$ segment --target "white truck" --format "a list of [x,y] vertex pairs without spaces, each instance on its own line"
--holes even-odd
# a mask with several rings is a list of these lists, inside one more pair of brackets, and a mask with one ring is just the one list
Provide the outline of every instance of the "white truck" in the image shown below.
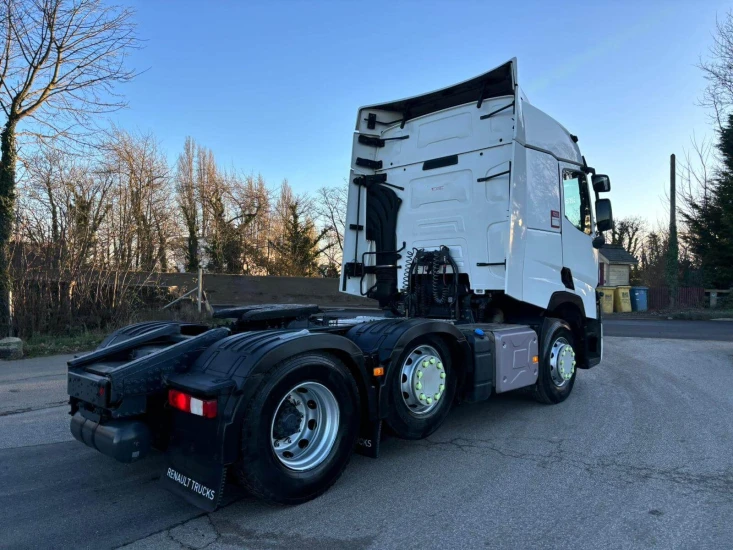
[[214,315],[232,320],[228,327],[162,322],[135,324],[111,334],[95,352],[69,361],[68,380],[72,433],[78,440],[125,463],[140,460],[154,447],[166,453],[168,463],[161,478],[166,487],[206,510],[213,510],[221,501],[229,471],[253,494],[273,502],[295,504],[317,497],[339,478],[354,451],[377,457],[383,425],[400,438],[421,439],[436,431],[454,403],[483,401],[498,393],[525,388],[543,403],[560,403],[570,395],[578,371],[599,364],[602,354],[602,328],[598,293],[598,249],[612,223],[610,201],[598,195],[610,190],[610,179],[588,167],[577,146],[577,138],[527,100],[517,83],[517,62],[513,60],[478,77],[428,94],[359,109],[354,133],[341,291],[374,298],[384,310],[384,317],[337,318],[313,305],[277,305],[229,308]]

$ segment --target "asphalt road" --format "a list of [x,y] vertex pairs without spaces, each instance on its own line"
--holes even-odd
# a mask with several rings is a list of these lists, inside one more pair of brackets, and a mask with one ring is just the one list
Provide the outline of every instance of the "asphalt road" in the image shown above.
[[[485,403],[457,407],[437,434],[418,442],[385,439],[378,461],[356,455],[341,480],[326,495],[298,507],[275,508],[259,503],[233,488],[226,507],[207,515],[166,492],[158,483],[164,461],[157,455],[135,465],[121,465],[70,439],[65,401],[64,357],[0,363],[0,548],[162,548],[461,548],[730,548],[733,532],[733,342],[669,339],[607,338],[604,363],[594,369],[580,372],[572,395],[563,405],[543,406],[520,394],[500,395]],[[641,336],[658,329],[609,323],[606,333],[625,329]]]

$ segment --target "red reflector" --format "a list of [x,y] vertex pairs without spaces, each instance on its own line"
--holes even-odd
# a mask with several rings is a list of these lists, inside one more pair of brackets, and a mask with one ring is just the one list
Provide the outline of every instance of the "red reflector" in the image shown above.
[[190,412],[190,396],[187,395],[177,390],[171,389],[169,391],[169,402],[171,406],[182,411],[186,412]]
[[217,400],[212,400],[210,401],[203,401],[203,416],[207,418],[215,418],[217,414]]

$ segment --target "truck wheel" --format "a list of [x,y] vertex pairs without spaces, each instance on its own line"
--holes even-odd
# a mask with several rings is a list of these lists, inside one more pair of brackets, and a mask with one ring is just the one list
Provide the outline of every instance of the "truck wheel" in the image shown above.
[[386,422],[389,428],[400,438],[417,440],[428,436],[437,430],[446,418],[455,395],[456,382],[452,366],[450,350],[441,339],[433,337],[421,337],[410,343],[390,371],[390,380],[388,380],[390,406]]
[[574,342],[572,331],[569,325],[564,321],[557,319],[553,319],[554,327],[550,329],[541,343],[540,357],[541,359],[537,382],[533,391],[534,396],[537,401],[547,404],[555,404],[564,401],[570,394],[574,385],[576,374],[576,354],[573,348]]
[[327,353],[311,352],[281,361],[263,376],[264,381],[249,401],[244,416],[242,431],[242,458],[237,468],[237,476],[241,484],[252,494],[269,502],[281,504],[299,504],[315,498],[326,491],[341,475],[349,461],[358,435],[360,406],[358,388],[347,368],[338,358]]

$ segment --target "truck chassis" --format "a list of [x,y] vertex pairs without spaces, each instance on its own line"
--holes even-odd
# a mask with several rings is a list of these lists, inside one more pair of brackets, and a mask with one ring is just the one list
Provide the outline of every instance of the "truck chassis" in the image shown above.
[[453,322],[426,318],[339,318],[312,305],[266,305],[218,311],[214,317],[233,319],[226,327],[157,321],[132,325],[112,333],[96,351],[69,361],[68,382],[71,410],[71,432],[77,440],[122,462],[135,462],[155,448],[166,453],[167,465],[161,479],[165,487],[205,510],[213,510],[221,503],[228,471],[252,494],[271,502],[295,504],[310,500],[328,489],[344,471],[353,450],[377,458],[383,425],[399,438],[418,439],[426,437],[440,427],[454,402],[479,402],[495,394],[526,387],[543,403],[561,403],[571,392],[578,367],[589,368],[588,357],[573,346],[579,340],[568,322],[547,315],[534,325]]

